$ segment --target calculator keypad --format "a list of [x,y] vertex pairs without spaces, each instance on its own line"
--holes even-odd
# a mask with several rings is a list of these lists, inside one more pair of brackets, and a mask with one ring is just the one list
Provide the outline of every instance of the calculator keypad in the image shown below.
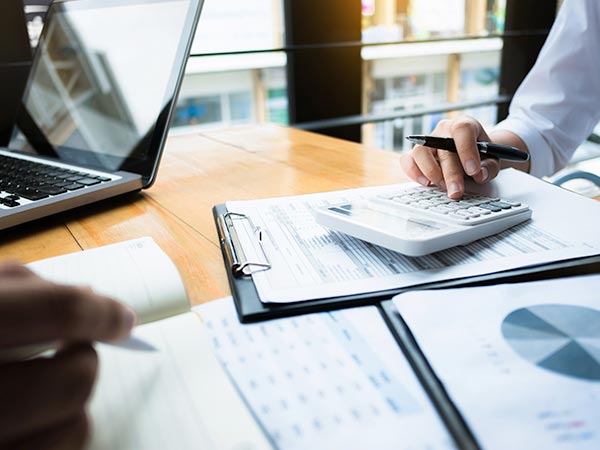
[[472,225],[493,220],[515,214],[527,209],[527,205],[496,197],[467,193],[459,200],[450,199],[445,191],[434,187],[428,187],[418,186],[398,192],[380,196],[374,199],[376,204],[382,204],[389,208],[397,208],[401,211],[413,211],[416,215],[420,214],[463,225]]

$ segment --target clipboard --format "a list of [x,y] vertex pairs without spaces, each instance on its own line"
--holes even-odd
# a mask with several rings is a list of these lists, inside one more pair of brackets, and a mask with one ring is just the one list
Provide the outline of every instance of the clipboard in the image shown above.
[[[239,319],[243,323],[248,323],[315,312],[320,312],[356,306],[375,305],[387,300],[400,293],[418,289],[434,289],[479,286],[502,283],[512,283],[570,276],[600,273],[600,255],[589,256],[535,265],[482,275],[428,283],[397,289],[375,292],[281,304],[268,304],[262,303],[251,277],[252,272],[256,270],[269,270],[270,264],[267,257],[261,261],[248,260],[232,226],[232,220],[249,220],[245,216],[228,211],[225,204],[220,204],[213,207],[213,214],[216,225],[229,284]],[[250,221],[249,225],[255,229],[256,239],[260,241],[260,229],[256,229]],[[259,249],[261,243],[257,242]]]

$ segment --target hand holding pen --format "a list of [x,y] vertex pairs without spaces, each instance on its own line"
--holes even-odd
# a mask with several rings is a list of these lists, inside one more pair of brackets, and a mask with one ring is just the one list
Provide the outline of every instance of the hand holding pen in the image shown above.
[[464,176],[468,176],[479,184],[487,182],[496,177],[501,167],[499,157],[506,161],[502,166],[511,165],[524,170],[528,170],[528,153],[521,150],[526,147],[519,137],[509,132],[494,132],[494,140],[506,145],[494,144],[479,122],[467,115],[454,120],[443,120],[439,122],[432,134],[436,136],[414,136],[417,144],[411,151],[401,156],[401,165],[405,173],[412,179],[423,185],[436,185],[447,190],[449,198],[461,198],[464,192]]
[[47,344],[51,342],[58,344],[58,349],[54,355],[46,357],[36,357],[25,360],[1,361],[0,366],[0,400],[2,404],[0,411],[0,448],[46,448],[49,442],[55,448],[82,448],[86,441],[88,426],[85,410],[96,376],[98,363],[96,354],[91,344],[95,341],[112,341],[124,339],[129,335],[136,320],[135,314],[128,308],[87,288],[55,284],[41,278],[25,267],[15,264],[0,264],[0,351]]

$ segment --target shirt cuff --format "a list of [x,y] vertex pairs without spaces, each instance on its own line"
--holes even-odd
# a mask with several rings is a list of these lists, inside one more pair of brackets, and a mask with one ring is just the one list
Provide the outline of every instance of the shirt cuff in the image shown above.
[[555,172],[553,155],[550,147],[540,132],[534,128],[526,124],[526,122],[517,118],[509,117],[496,125],[493,129],[494,131],[499,130],[509,131],[515,134],[521,138],[525,144],[530,155],[530,174],[539,177],[550,175]]

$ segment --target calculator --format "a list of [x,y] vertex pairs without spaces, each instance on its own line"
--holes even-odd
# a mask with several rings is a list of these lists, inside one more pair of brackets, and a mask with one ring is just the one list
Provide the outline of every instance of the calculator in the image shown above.
[[366,199],[328,206],[317,209],[316,216],[317,223],[326,227],[409,256],[421,256],[459,245],[466,244],[491,235],[496,234],[531,218],[533,212],[527,205],[508,199],[471,193],[467,193],[459,200],[450,199],[445,191],[435,187],[411,186]]

